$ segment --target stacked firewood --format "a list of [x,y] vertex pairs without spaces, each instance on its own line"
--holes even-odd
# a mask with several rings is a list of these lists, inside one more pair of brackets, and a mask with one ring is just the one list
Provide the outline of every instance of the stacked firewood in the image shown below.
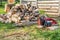
[[34,19],[38,19],[37,18],[39,15],[38,10],[36,6],[31,6],[31,4],[25,4],[27,5],[21,4],[16,4],[16,5],[12,7],[10,11],[6,14],[4,14],[0,15],[0,21],[7,23],[11,23],[12,22],[17,23],[21,23],[22,20],[30,21]]

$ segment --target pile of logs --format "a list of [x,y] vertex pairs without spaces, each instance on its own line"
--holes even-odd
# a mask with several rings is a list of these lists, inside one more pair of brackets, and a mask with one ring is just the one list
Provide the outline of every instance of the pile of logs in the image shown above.
[[38,10],[36,6],[31,6],[31,4],[25,4],[27,5],[21,4],[16,4],[16,5],[12,7],[10,11],[6,14],[1,14],[0,16],[0,20],[1,22],[10,23],[12,22],[17,23],[21,23],[23,20],[28,21],[37,20],[37,19],[39,15],[39,14]]

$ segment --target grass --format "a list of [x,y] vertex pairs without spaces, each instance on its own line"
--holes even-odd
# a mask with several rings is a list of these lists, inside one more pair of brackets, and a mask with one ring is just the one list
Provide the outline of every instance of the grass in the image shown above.
[[0,14],[4,14],[5,12],[3,9],[5,8],[1,7],[0,8]]
[[[52,31],[44,29],[37,29],[36,26],[38,25],[33,25],[31,26],[27,27],[29,26],[27,26],[19,28],[19,27],[11,29],[5,29],[1,31],[0,32],[1,36],[3,37],[5,35],[9,35],[14,33],[21,33],[21,30],[23,32],[27,32],[27,34],[25,34],[25,36],[28,35],[31,37],[29,38],[30,37],[26,37],[32,40],[35,40],[33,39],[38,40],[60,40],[60,29],[59,29]],[[3,39],[5,38],[3,38],[1,39],[7,40],[7,39],[11,40],[12,37],[15,37],[13,39],[17,36],[12,36],[8,38]],[[19,39],[21,37],[20,35]],[[19,34],[17,34],[17,35],[18,35]],[[23,37],[24,37],[24,36],[23,35]]]
[[7,13],[3,10],[5,9],[5,4],[8,2],[2,2],[2,5],[0,5],[0,14],[2,14]]
[[[32,25],[33,26],[15,27],[15,26],[14,27],[12,23],[9,24],[9,23],[5,24],[5,23],[2,23],[0,22],[0,40],[23,40],[23,39],[26,40],[25,37],[27,37],[27,40],[60,40],[60,29],[57,29],[53,31],[51,31],[46,29],[38,29],[36,28],[37,25]],[[5,36],[5,35],[10,35],[14,33],[22,33],[22,32],[26,32],[27,34],[24,35],[24,36],[22,34],[21,35],[12,36],[8,38],[2,38],[3,36]],[[3,7],[0,7],[0,14],[1,14],[6,12],[4,12],[4,8]],[[60,20],[57,20],[58,21],[58,23],[60,25]],[[28,36],[28,35],[30,35]],[[18,36],[20,36],[18,37]],[[31,36],[29,37],[29,36]],[[22,38],[20,39],[20,38]],[[24,33],[23,33],[24,34]],[[21,35],[22,35],[22,36]],[[22,36],[23,36],[23,37]],[[24,38],[23,38],[24,37]]]

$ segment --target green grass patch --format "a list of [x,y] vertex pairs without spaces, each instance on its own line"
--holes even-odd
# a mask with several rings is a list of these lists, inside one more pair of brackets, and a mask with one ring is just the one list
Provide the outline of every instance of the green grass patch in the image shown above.
[[5,12],[3,7],[0,7],[0,14],[2,14],[7,13]]

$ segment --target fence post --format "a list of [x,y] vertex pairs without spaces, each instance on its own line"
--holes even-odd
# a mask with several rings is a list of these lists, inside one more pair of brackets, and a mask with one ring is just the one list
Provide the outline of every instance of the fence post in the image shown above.
[[20,5],[22,1],[23,0],[20,0]]

